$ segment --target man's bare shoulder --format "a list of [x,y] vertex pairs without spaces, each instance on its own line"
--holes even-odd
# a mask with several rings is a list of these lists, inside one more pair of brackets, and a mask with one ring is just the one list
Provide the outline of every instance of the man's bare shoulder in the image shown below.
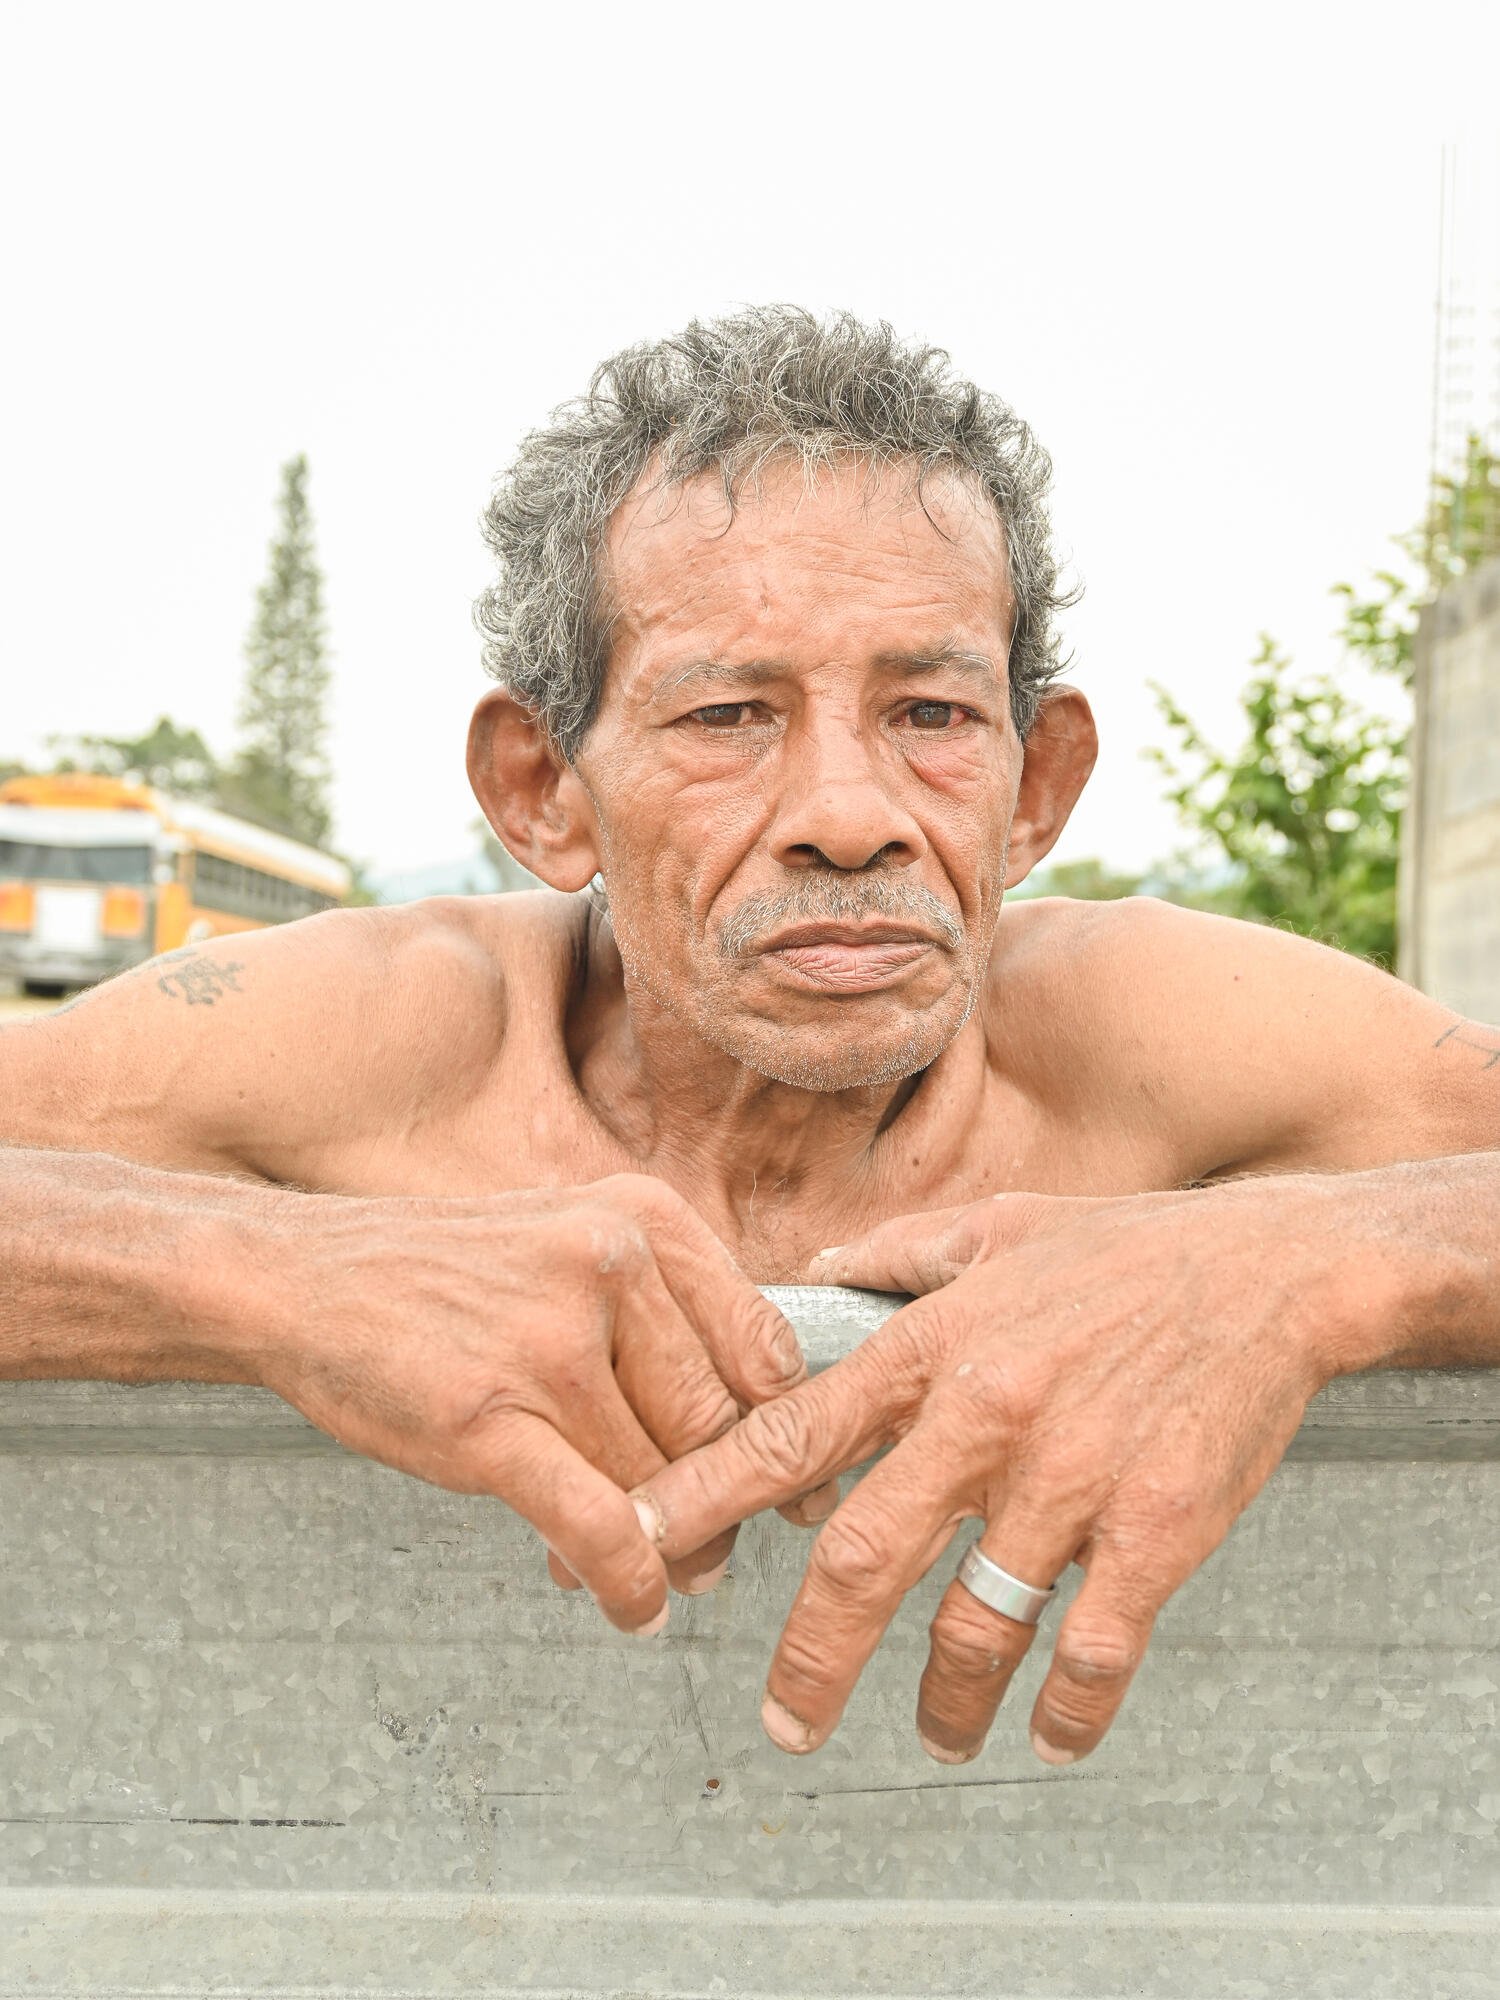
[[1324,1026],[1341,1031],[1426,1002],[1384,970],[1331,946],[1278,928],[1139,896],[1105,901],[1035,898],[1007,906],[998,931],[991,976],[992,993],[1001,1004],[1048,1007],[1103,1033],[1122,1020],[1137,1024],[1165,1005],[1176,1032],[1191,1035],[1222,1022],[1242,1028],[1250,1017],[1284,1025],[1316,1016]]
[[1166,941],[1175,953],[1206,954],[1213,947],[1203,922],[1217,929],[1217,921],[1146,896],[1092,901],[1057,896],[1007,900],[998,929],[991,961],[990,1000],[1010,1009],[1041,1003],[1049,1008],[1075,998],[1091,1013],[1099,996],[1090,990],[1099,977],[1127,976],[1142,960],[1150,960]]
[[388,1037],[404,1061],[419,1060],[426,1049],[441,1052],[446,1064],[490,1057],[503,1039],[514,992],[534,979],[545,962],[567,948],[571,899],[545,891],[512,895],[435,897],[393,907],[339,912],[272,933],[286,952],[289,972],[294,951],[297,998],[312,1001],[316,989],[338,996],[337,1004],[359,1003],[361,1014]]
[[1205,964],[1215,945],[1194,920],[1197,916],[1149,898],[1090,901],[1041,896],[1006,903],[997,931],[985,997],[985,1022],[994,1054],[1029,1090],[1062,1101],[1076,1091],[1096,1101],[1101,1087],[1118,1078],[1123,1089],[1133,1055],[1146,1052],[1165,1014],[1168,991],[1181,995],[1187,966]]
[[1298,1001],[1328,1001],[1331,984],[1340,988],[1341,1003],[1377,1009],[1407,990],[1374,966],[1281,929],[1238,920],[1144,896],[1095,901],[1040,897],[1007,904],[997,935],[991,982],[996,999],[1009,1004],[1059,1006],[1100,1028],[1120,1018],[1115,1002],[1125,993],[1133,997],[1132,1019],[1159,1001],[1191,999],[1197,1008],[1240,1007],[1243,997],[1234,990],[1248,981],[1253,989],[1274,986],[1279,996],[1278,1011],[1294,1009]]
[[1388,973],[1329,946],[1278,929],[1141,898],[1095,903],[1040,898],[1007,908],[998,932],[986,1013],[997,1058],[1046,1095],[1131,1127],[1143,1123],[1181,1139],[1184,1175],[1365,1164],[1468,1144],[1468,1115],[1430,1059],[1453,1016]]
[[106,1031],[106,1018],[148,1010],[155,1021],[173,1020],[174,1037],[191,1025],[202,1032],[274,1033],[280,1046],[293,1050],[324,1041],[331,1027],[358,1021],[362,1054],[368,1060],[394,1030],[407,1057],[418,1053],[437,1017],[461,1039],[473,1029],[481,1040],[498,1019],[503,1026],[505,971],[500,928],[469,906],[485,899],[450,897],[395,906],[341,910],[274,927],[228,935],[183,947],[81,996],[57,1017],[74,1016],[96,1035]]
[[529,986],[543,970],[575,962],[583,948],[591,904],[587,894],[569,894],[544,888],[502,894],[435,898],[404,907],[445,930],[447,948],[479,953],[493,974],[505,982],[520,980]]
[[100,987],[57,1014],[0,1035],[0,1083],[10,1084],[0,1141],[115,1151],[161,1164],[241,1169],[281,1180],[317,1180],[316,1160],[335,1147],[405,1130],[479,1088],[502,1049],[514,985],[547,955],[565,951],[569,899],[529,895],[503,898],[441,898],[404,906],[341,911],[185,948]]

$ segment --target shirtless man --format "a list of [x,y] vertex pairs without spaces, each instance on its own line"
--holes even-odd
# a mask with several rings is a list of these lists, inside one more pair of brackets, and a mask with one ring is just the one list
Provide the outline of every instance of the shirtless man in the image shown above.
[[[351,1447],[452,1488],[500,1495],[538,1527],[559,1583],[584,1582],[616,1625],[649,1634],[666,1622],[668,1579],[710,1587],[736,1521],[773,1502],[823,1524],[767,1683],[766,1728],[794,1752],[825,1741],[897,1601],[974,1515],[989,1558],[1033,1586],[1085,1565],[1032,1720],[1038,1755],[1067,1762],[1101,1740],[1166,1598],[1219,1541],[1278,1461],[1312,1392],[1337,1373],[1386,1364],[1500,1362],[1500,1039],[1332,949],[1155,904],[1000,903],[1052,847],[1092,766],[1096,738],[1083,694],[1057,684],[1044,457],[1014,415],[880,330],[773,309],[622,356],[523,450],[487,517],[501,572],[481,610],[500,687],[478,704],[470,778],[500,838],[550,892],[324,915],[123,976],[63,1013],[0,1034],[0,1374],[263,1383]],[[916,1720],[934,1756],[976,1755],[1032,1629],[953,1582],[937,1615]],[[788,1329],[752,1283],[811,1277],[923,1293],[837,1368],[808,1384]],[[882,1443],[895,1446],[840,1505],[833,1479]]]

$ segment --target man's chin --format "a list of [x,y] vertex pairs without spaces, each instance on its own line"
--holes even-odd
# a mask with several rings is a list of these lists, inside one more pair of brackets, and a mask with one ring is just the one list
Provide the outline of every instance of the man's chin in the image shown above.
[[821,1031],[811,1027],[781,1028],[760,1021],[741,1034],[725,1033],[721,1022],[707,1035],[722,1051],[766,1079],[797,1089],[826,1093],[894,1084],[928,1067],[956,1036],[962,1020],[940,1029],[929,1014],[914,1018],[901,1032],[853,1036],[842,1019]]

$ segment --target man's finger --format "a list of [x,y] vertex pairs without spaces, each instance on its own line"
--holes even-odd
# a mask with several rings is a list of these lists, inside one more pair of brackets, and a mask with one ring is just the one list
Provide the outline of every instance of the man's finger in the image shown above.
[[552,1550],[547,1550],[546,1555],[547,1567],[552,1580],[560,1589],[571,1592],[576,1591],[582,1588],[579,1580],[561,1561]]
[[[910,1444],[901,1446],[870,1472],[825,1525],[814,1542],[804,1577],[769,1668],[762,1718],[766,1732],[778,1746],[797,1755],[819,1748],[835,1728],[857,1681],[903,1597],[944,1549],[957,1523],[947,1496],[920,1484],[924,1471],[935,1463],[929,1455],[914,1456]],[[946,1486],[949,1468],[937,1465],[938,1476]]]
[[650,1635],[667,1620],[667,1573],[661,1556],[648,1539],[631,1498],[586,1459],[543,1418],[527,1411],[508,1409],[495,1414],[471,1440],[478,1490],[491,1492],[528,1520],[564,1567],[586,1586],[608,1620],[623,1630]]
[[[656,1267],[648,1268],[622,1305],[615,1335],[615,1377],[625,1400],[660,1453],[660,1459],[620,1482],[628,1489],[644,1483],[664,1462],[670,1462],[726,1433],[738,1420],[741,1408],[713,1365],[702,1341],[684,1316]],[[721,1577],[733,1549],[736,1531],[732,1528],[668,1562],[671,1587],[690,1596],[711,1589]]]
[[[712,1590],[726,1573],[736,1538],[735,1530],[731,1530],[713,1540],[702,1549],[668,1564],[667,1569],[671,1588],[682,1595],[700,1595]],[[546,1552],[547,1569],[552,1581],[563,1591],[575,1592],[583,1588],[580,1582],[552,1550]]]
[[981,1255],[993,1255],[1053,1233],[1089,1209],[1108,1205],[1103,1198],[1006,1193],[973,1203],[894,1218],[851,1243],[821,1252],[808,1263],[809,1282],[850,1285],[918,1294],[928,1293],[952,1282]]
[[712,1536],[767,1507],[798,1499],[866,1457],[892,1436],[891,1369],[883,1363],[884,1328],[836,1366],[787,1395],[758,1406],[719,1440],[668,1465],[639,1489],[638,1497],[654,1511],[658,1522],[658,1545],[669,1559],[699,1547]]
[[[656,1279],[657,1322],[675,1321],[682,1330],[682,1346],[665,1357],[666,1365],[644,1373],[656,1396],[643,1395],[630,1367],[618,1365],[613,1372],[602,1364],[574,1387],[578,1392],[564,1407],[554,1395],[542,1413],[562,1436],[614,1485],[625,1493],[647,1481],[668,1462],[652,1430],[657,1427],[687,1450],[696,1425],[697,1441],[736,1419],[737,1409]],[[667,1566],[672,1587],[689,1595],[706,1587],[705,1577],[715,1581],[733,1549],[733,1532],[712,1539],[704,1549],[687,1552]],[[561,1588],[571,1587],[557,1575],[558,1563],[548,1565]],[[675,1424],[683,1426],[682,1439],[675,1440]],[[656,1424],[649,1428],[646,1420],[655,1414]]]
[[[617,1488],[626,1492],[646,1481],[668,1461],[633,1406],[620,1375],[601,1368],[570,1410],[556,1409],[548,1413],[556,1430]],[[732,1531],[712,1539],[705,1546],[667,1564],[671,1587],[686,1594],[696,1594],[716,1581],[731,1553],[735,1537]],[[733,1423],[736,1408],[708,1366],[700,1348],[686,1335],[705,1395],[714,1398],[720,1416]],[[567,1577],[568,1566],[558,1560],[554,1550],[549,1569],[562,1588],[572,1587],[556,1574],[559,1567]],[[657,1280],[658,1306],[664,1314],[675,1311]]]
[[559,1383],[542,1385],[536,1394],[540,1407],[534,1412],[623,1492],[651,1478],[665,1464],[665,1457],[628,1402],[621,1385],[602,1355],[592,1356],[575,1374]]
[[1146,1651],[1157,1614],[1164,1599],[1159,1586],[1136,1577],[1101,1552],[1090,1565],[1084,1584],[1060,1626],[1052,1662],[1034,1707],[1031,1724],[1033,1749],[1046,1763],[1071,1764],[1095,1749],[1113,1722]]
[[839,1480],[835,1478],[794,1500],[780,1504],[776,1510],[790,1524],[801,1527],[819,1527],[833,1512],[843,1498]]
[[893,1218],[851,1243],[822,1251],[810,1261],[807,1272],[810,1283],[838,1284],[917,1295],[945,1286],[964,1269],[980,1248],[979,1232],[968,1220],[974,1205],[968,1204]]
[[[748,1299],[722,1319],[714,1316],[713,1300],[701,1295],[704,1266],[693,1259],[683,1268],[672,1251],[666,1249],[630,1304],[640,1306],[651,1327],[649,1378],[626,1387],[627,1395],[670,1461],[726,1432],[746,1409],[787,1392],[807,1378],[806,1363],[789,1324],[770,1302],[755,1294],[765,1312]],[[716,1579],[733,1546],[732,1529],[689,1558],[678,1558],[672,1565],[673,1587],[693,1592],[694,1585],[679,1574],[690,1564],[689,1573]],[[814,1525],[827,1518],[839,1501],[836,1481],[777,1508],[794,1526]],[[702,1331],[693,1325],[665,1281],[664,1266],[672,1269],[689,1304],[702,1315]],[[711,1260],[726,1262],[733,1296],[746,1282],[715,1238],[710,1250]],[[664,1332],[666,1351],[657,1351],[655,1339]],[[623,1383],[625,1370],[616,1364]]]
[[785,1317],[741,1271],[722,1242],[695,1212],[682,1205],[669,1222],[647,1229],[659,1271],[675,1302],[701,1341],[717,1373],[743,1408],[751,1408],[789,1391],[807,1379],[806,1362],[794,1331]]
[[[916,1729],[927,1753],[945,1764],[967,1762],[981,1751],[1011,1679],[1030,1647],[1036,1628],[1009,1618],[986,1604],[955,1578],[943,1598],[931,1626],[929,1655],[919,1688]],[[1084,1526],[1013,1504],[1004,1506],[978,1539],[980,1551],[1014,1578],[1039,1589],[1048,1589],[1067,1566],[1083,1538]]]
[[647,1269],[620,1304],[614,1338],[614,1374],[626,1402],[665,1460],[673,1460],[710,1442],[732,1428],[741,1414],[740,1404],[715,1367],[705,1346],[656,1269]]

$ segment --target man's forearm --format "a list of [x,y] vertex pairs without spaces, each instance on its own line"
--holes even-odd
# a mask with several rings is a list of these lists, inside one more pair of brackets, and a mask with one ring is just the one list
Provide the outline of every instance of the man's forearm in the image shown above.
[[1347,1175],[1318,1177],[1320,1199],[1307,1206],[1305,1228],[1329,1232],[1350,1258],[1342,1288],[1350,1310],[1335,1333],[1330,1353],[1338,1373],[1374,1368],[1500,1365],[1500,1152],[1485,1152],[1404,1164]]
[[170,1379],[257,1381],[242,1293],[256,1266],[248,1247],[255,1227],[284,1195],[245,1182],[144,1168],[109,1156],[0,1148],[0,1379],[77,1377],[136,1382]]

